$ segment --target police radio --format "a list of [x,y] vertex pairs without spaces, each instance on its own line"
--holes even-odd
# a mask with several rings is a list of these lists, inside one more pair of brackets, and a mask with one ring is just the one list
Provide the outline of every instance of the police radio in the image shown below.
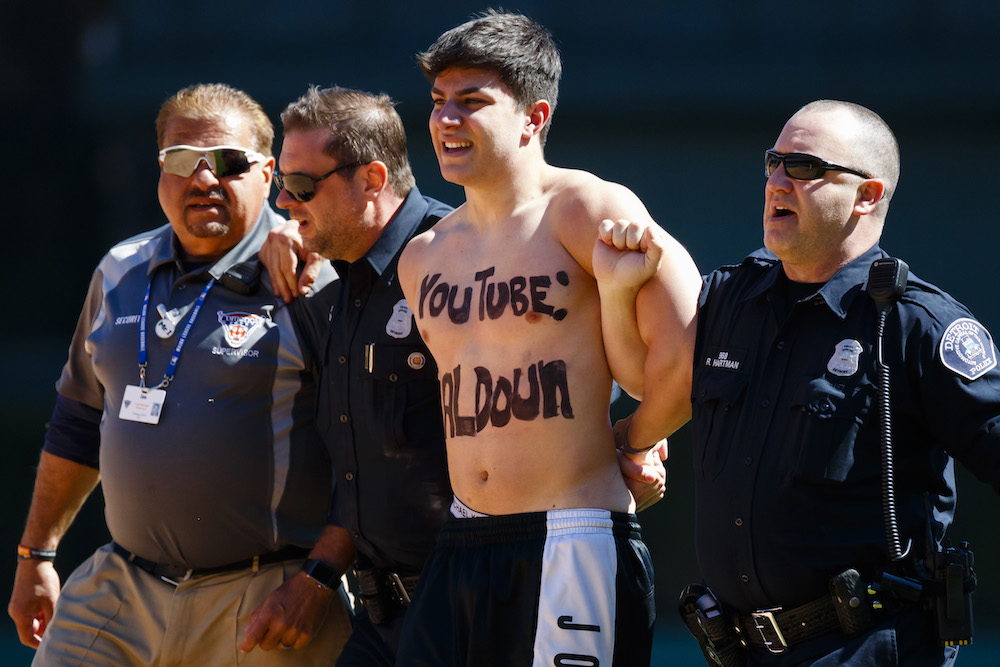
[[[883,573],[868,591],[872,596],[878,595],[880,591],[889,591],[909,602],[921,602],[935,614],[938,644],[946,646],[971,644],[973,632],[972,593],[977,584],[973,553],[965,541],[956,549],[946,539],[943,548],[936,548],[931,552],[932,537],[928,535],[928,564],[932,572],[932,578],[912,578]],[[882,491],[886,533],[890,558],[894,562],[901,562],[908,554],[911,544],[908,539],[905,549],[901,545],[896,514],[890,401],[889,394],[889,370],[884,361],[883,348],[886,319],[894,304],[904,293],[908,276],[908,264],[896,258],[879,258],[870,267],[867,291],[877,306],[878,318],[875,347],[878,382],[877,388],[879,425],[882,443]]]
[[258,257],[256,255],[249,260],[235,264],[227,269],[221,278],[221,282],[227,289],[244,296],[249,296],[256,290],[260,279],[261,267]]
[[873,262],[869,270],[868,294],[875,302],[878,312],[878,320],[875,346],[878,381],[877,390],[879,423],[882,446],[882,475],[883,505],[887,539],[891,558],[895,562],[903,560],[909,551],[910,545],[909,540],[905,549],[901,547],[898,527],[896,519],[890,395],[889,388],[889,370],[884,361],[884,334],[887,317],[895,303],[904,293],[908,276],[908,265],[897,258],[880,258]]

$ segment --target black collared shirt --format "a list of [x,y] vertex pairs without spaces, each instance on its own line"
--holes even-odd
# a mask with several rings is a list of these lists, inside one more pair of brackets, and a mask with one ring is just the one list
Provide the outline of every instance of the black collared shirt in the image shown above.
[[[888,549],[882,506],[880,437],[873,352],[877,320],[875,302],[865,293],[870,263],[885,255],[877,245],[804,298],[795,298],[780,264],[766,250],[753,254],[738,266],[724,267],[707,276],[701,297],[692,392],[696,494],[696,539],[699,563],[707,583],[721,600],[742,611],[807,602],[826,593],[828,577],[850,567],[872,572],[886,564]],[[938,542],[952,521],[956,497],[953,456],[1000,491],[1000,369],[983,370],[998,353],[988,334],[960,302],[911,274],[906,292],[886,320],[885,353],[890,375],[897,510],[903,545],[911,538],[917,554],[924,554],[927,519],[924,494],[931,508],[930,529]],[[961,339],[967,347],[960,356],[950,342]]]
[[453,498],[448,475],[436,366],[421,338],[401,290],[396,273],[399,254],[409,239],[427,229],[452,208],[421,195],[415,187],[367,255],[353,264],[333,262],[340,276],[323,365],[317,420],[333,460],[336,476],[331,522],[349,530],[361,555],[375,566],[389,568],[406,575],[417,574],[433,547],[437,533]]

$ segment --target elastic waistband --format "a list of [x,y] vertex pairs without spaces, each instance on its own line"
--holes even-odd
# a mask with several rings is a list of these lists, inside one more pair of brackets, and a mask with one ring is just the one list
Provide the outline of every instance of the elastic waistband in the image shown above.
[[132,553],[117,543],[111,542],[112,550],[118,555],[130,563],[154,576],[158,577],[165,582],[176,586],[194,577],[216,574],[244,569],[256,568],[264,565],[304,558],[309,554],[310,549],[292,545],[285,546],[281,549],[229,564],[212,568],[188,569],[178,566],[156,563],[143,558]]
[[450,510],[451,516],[458,518],[481,518],[491,516],[491,515],[474,510],[469,507],[456,496],[454,496]]
[[641,530],[635,514],[597,509],[562,509],[538,512],[466,518],[447,517],[438,537],[438,544],[449,546],[469,546],[494,543],[515,542],[547,535],[561,534],[613,532],[617,535],[637,538],[641,536]]

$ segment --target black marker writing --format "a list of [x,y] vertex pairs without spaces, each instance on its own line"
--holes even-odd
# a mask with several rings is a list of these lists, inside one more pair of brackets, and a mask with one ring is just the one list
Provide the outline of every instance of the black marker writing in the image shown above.
[[[475,273],[478,292],[478,321],[495,320],[502,316],[508,307],[515,316],[522,316],[531,311],[547,315],[558,321],[566,317],[567,309],[557,309],[545,302],[552,280],[550,276],[514,276],[508,281],[490,280],[495,273],[495,266]],[[425,275],[420,284],[419,316],[438,317],[447,310],[449,319],[457,325],[469,321],[473,305],[474,288],[470,286],[462,287],[444,282],[439,282],[442,274]],[[568,287],[569,277],[565,271],[558,271],[555,277],[558,284]]]
[[443,417],[451,437],[462,436],[474,436],[490,423],[495,427],[504,427],[513,419],[531,421],[541,416],[545,419],[560,416],[569,419],[574,418],[570,400],[565,361],[557,360],[547,363],[540,361],[529,366],[525,374],[520,368],[514,370],[512,379],[500,376],[495,379],[489,370],[480,366],[475,367],[474,412],[470,415],[461,415],[459,406],[462,378],[462,367],[457,365],[452,372],[442,374],[441,389]]

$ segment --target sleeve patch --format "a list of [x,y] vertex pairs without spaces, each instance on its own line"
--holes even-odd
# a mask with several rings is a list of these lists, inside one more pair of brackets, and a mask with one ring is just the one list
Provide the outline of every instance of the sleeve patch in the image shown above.
[[939,354],[943,365],[955,373],[970,380],[975,380],[994,368],[997,364],[996,352],[991,335],[981,324],[969,318],[959,318],[950,324],[942,336],[939,347]]

